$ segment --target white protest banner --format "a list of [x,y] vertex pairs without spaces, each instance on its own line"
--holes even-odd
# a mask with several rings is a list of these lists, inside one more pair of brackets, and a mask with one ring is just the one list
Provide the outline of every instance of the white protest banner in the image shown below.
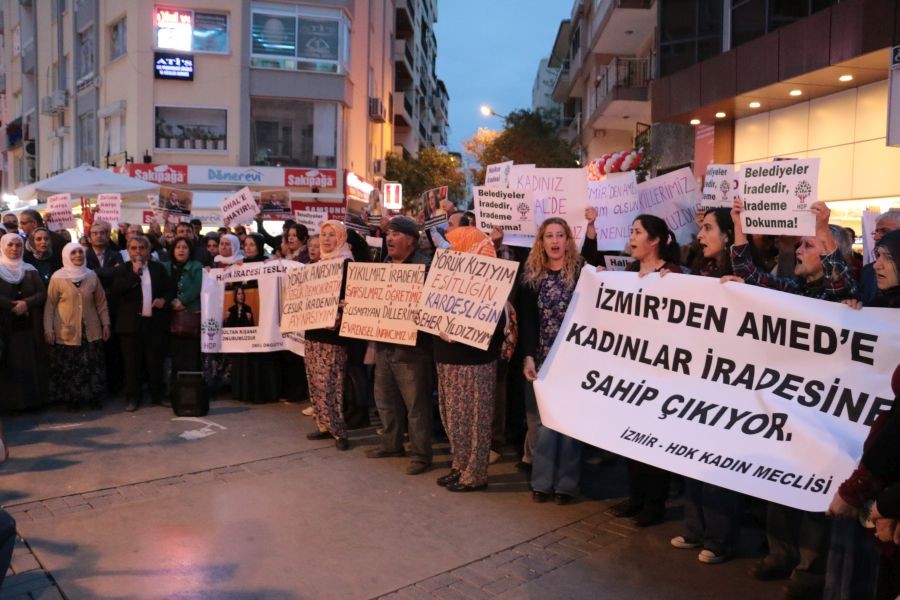
[[203,272],[201,295],[201,351],[205,353],[232,353],[269,352],[287,350],[303,355],[303,338],[294,334],[282,335],[279,329],[280,290],[278,277],[296,262],[277,260],[264,263],[252,263],[244,265],[233,265],[225,269],[214,269]]
[[863,244],[863,264],[865,265],[874,262],[874,234],[876,227],[877,219],[880,214],[879,209],[868,207],[862,214],[861,224]]
[[706,482],[802,510],[824,512],[838,486],[854,470],[871,423],[892,405],[891,377],[900,353],[900,312],[876,308],[848,311],[847,306],[737,283],[721,284],[718,279],[677,274],[640,278],[634,273],[601,272],[584,268],[562,327],[534,385],[543,425],[624,456]]
[[318,235],[321,224],[330,218],[327,210],[296,210],[294,213],[294,219],[296,223],[306,226],[310,235]]
[[107,194],[98,194],[96,206],[97,212],[94,219],[103,221],[109,224],[113,227],[116,227],[121,217],[121,195],[117,193],[111,193]]
[[495,188],[504,188],[508,187],[510,169],[513,167],[514,161],[507,161],[505,162],[492,164],[487,166],[485,176],[484,187]]
[[[535,223],[538,227],[546,217],[561,217],[569,223],[579,247],[581,246],[586,228],[584,212],[587,207],[587,176],[585,170],[580,168],[568,169],[563,168],[553,169],[536,168],[532,165],[512,165],[509,174],[509,189],[519,191],[531,191],[535,208]],[[534,235],[512,233],[504,236],[504,243],[511,246],[532,247]]]
[[737,195],[739,186],[738,175],[732,164],[709,164],[707,168],[702,193],[701,206],[705,208],[731,208],[734,197]]
[[340,330],[340,336],[412,346],[416,344],[417,336],[416,318],[425,280],[425,266],[419,264],[369,263],[350,262],[348,266],[344,308]]
[[534,205],[532,192],[506,189],[483,187],[474,187],[473,191],[476,226],[483,231],[490,232],[494,226],[503,231],[526,235],[535,235],[536,231]]
[[487,349],[503,311],[511,289],[516,279],[518,264],[512,261],[448,250],[437,250],[432,261],[419,307],[418,329],[437,335],[444,331],[451,339],[483,350]]
[[297,265],[282,277],[281,320],[281,333],[287,333],[334,327],[336,322],[343,276],[344,259],[331,259],[308,265]]
[[223,199],[221,206],[222,220],[226,227],[231,227],[239,225],[251,223],[259,212],[260,208],[255,199],[249,187],[245,187],[234,194]]
[[597,233],[597,244],[598,250],[611,251],[621,251],[627,244],[633,219],[638,214],[632,209],[637,205],[638,197],[636,174],[633,170],[625,172],[607,174],[604,180],[588,182],[588,205],[596,208],[598,217],[594,222]]
[[692,242],[692,235],[700,230],[694,221],[697,207],[702,198],[691,168],[685,167],[638,184],[638,202],[631,220],[643,212],[662,218],[673,232],[679,244],[688,244]]
[[56,231],[75,228],[75,223],[72,211],[71,200],[70,194],[59,194],[48,197],[47,202],[47,212],[45,221],[48,228],[52,231]]
[[745,233],[783,235],[810,236],[815,234],[815,217],[808,208],[817,201],[819,158],[811,159],[777,161],[742,165],[739,172],[740,196],[745,204],[742,214],[742,228]]
[[635,262],[635,259],[628,256],[622,256],[604,255],[605,269],[612,271],[625,271],[631,263]]

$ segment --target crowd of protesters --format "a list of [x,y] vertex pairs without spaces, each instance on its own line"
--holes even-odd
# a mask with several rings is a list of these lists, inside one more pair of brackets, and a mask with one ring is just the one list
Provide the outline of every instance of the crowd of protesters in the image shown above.
[[[531,249],[508,248],[499,229],[488,235],[474,228],[474,215],[446,204],[447,224],[422,232],[423,221],[397,215],[362,235],[338,221],[325,221],[315,237],[302,225],[286,220],[280,235],[227,228],[201,235],[200,221],[163,226],[120,223],[114,241],[110,225],[95,220],[79,244],[45,228],[37,210],[4,216],[0,252],[0,371],[4,384],[3,412],[20,411],[58,400],[74,410],[100,408],[105,398],[122,393],[128,412],[140,408],[145,382],[152,404],[169,405],[167,392],[178,373],[201,371],[210,393],[229,391],[233,398],[251,403],[309,400],[313,424],[307,438],[332,440],[339,451],[351,447],[350,430],[369,425],[369,406],[374,405],[380,418],[379,444],[365,453],[368,458],[409,456],[406,473],[416,476],[431,469],[436,412],[450,443],[451,467],[436,483],[451,492],[475,492],[489,485],[488,466],[512,445],[518,449],[518,468],[529,473],[533,501],[567,504],[580,495],[583,443],[542,425],[531,383],[551,351],[582,269],[601,269],[605,253],[597,251],[596,210],[586,210],[586,241],[579,252],[570,224],[558,217],[543,220]],[[420,332],[415,347],[340,337],[335,327],[306,331],[305,360],[291,353],[199,354],[199,320],[202,271],[279,258],[306,263],[332,259],[429,265],[434,250],[441,248],[518,260],[521,275],[486,351]],[[859,467],[837,492],[827,515],[764,503],[707,483],[679,478],[657,467],[627,459],[628,499],[610,509],[612,514],[646,528],[664,521],[672,487],[684,489],[684,532],[671,540],[673,548],[698,550],[700,563],[719,564],[735,554],[742,523],[749,511],[762,514],[769,552],[751,571],[756,579],[787,579],[785,598],[894,598],[900,591],[900,408],[896,403],[872,427]],[[815,235],[806,237],[748,235],[742,232],[739,199],[732,209],[698,210],[699,233],[693,243],[681,248],[664,220],[644,214],[634,219],[626,252],[634,260],[628,268],[642,276],[675,272],[735,281],[859,308],[864,306],[900,308],[900,210],[881,214],[875,230],[875,261],[863,268],[861,256],[853,252],[854,232],[829,224],[830,211],[824,203],[814,203]],[[257,322],[243,290],[236,288],[225,326],[248,326]],[[380,251],[373,252],[364,234],[383,238]]]

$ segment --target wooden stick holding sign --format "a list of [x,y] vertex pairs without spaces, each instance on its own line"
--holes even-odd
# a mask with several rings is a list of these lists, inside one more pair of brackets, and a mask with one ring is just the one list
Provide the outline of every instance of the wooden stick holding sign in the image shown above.
[[418,329],[436,335],[444,333],[452,340],[484,350],[488,348],[517,275],[518,264],[512,261],[447,250],[438,250],[435,255],[425,284],[417,322]]

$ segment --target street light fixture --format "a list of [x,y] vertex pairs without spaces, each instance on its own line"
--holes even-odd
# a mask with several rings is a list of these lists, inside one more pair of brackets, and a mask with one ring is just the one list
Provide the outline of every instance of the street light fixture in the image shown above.
[[485,117],[496,116],[506,120],[507,116],[497,113],[491,106],[484,104],[480,108],[481,114]]

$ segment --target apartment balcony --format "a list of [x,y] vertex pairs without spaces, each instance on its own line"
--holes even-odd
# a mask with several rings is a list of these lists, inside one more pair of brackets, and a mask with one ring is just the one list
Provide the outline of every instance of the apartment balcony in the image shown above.
[[580,137],[582,124],[582,113],[578,113],[573,116],[571,115],[562,117],[560,123],[560,128],[558,134],[559,138],[571,144],[577,144]]
[[393,92],[393,111],[394,125],[400,127],[411,127],[414,122],[414,113],[412,96],[412,92]]
[[414,34],[415,13],[413,5],[407,0],[395,0],[395,30],[397,38],[412,38]]
[[559,103],[563,103],[568,100],[571,86],[570,70],[568,61],[564,61],[557,74],[556,80],[551,95],[554,101]]
[[393,53],[392,58],[395,65],[395,80],[412,80],[415,71],[414,67],[415,65],[414,56],[408,42],[404,40],[394,40]]
[[638,53],[649,36],[653,35],[657,24],[657,4],[655,0],[603,0],[598,9],[591,17],[590,28],[591,51],[598,54],[631,55]]
[[617,57],[602,69],[597,79],[595,88],[588,93],[586,111],[589,116],[587,124],[594,129],[632,129],[636,121],[649,122],[650,116],[649,88],[650,74],[650,58],[629,58]]

